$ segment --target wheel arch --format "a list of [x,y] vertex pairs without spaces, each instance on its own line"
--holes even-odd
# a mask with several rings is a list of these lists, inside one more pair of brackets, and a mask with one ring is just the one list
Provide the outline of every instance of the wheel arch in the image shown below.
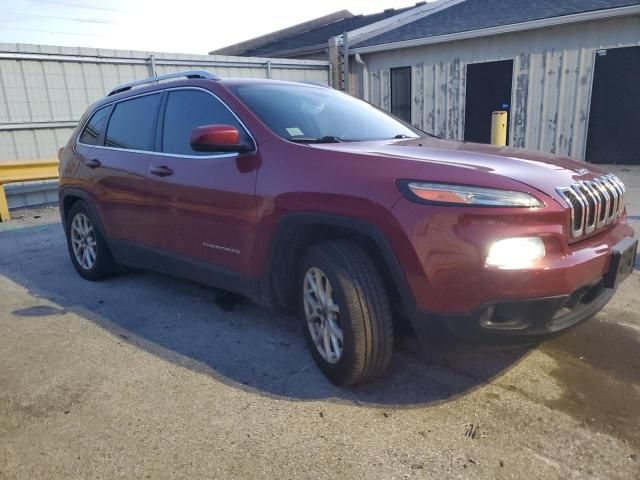
[[81,188],[70,187],[60,188],[59,197],[59,206],[61,221],[66,232],[67,225],[67,217],[68,213],[74,204],[79,201],[84,201],[88,208],[93,220],[107,244],[109,243],[101,217],[94,204],[94,197],[87,191]]
[[327,240],[344,239],[355,241],[372,258],[383,279],[385,287],[393,304],[398,307],[410,318],[415,310],[415,301],[404,273],[388,239],[378,227],[360,219],[341,215],[318,213],[297,212],[285,215],[278,223],[270,245],[266,271],[263,277],[262,292],[267,297],[265,302],[287,308],[295,306],[296,276],[290,273],[296,271],[303,254],[310,246]]

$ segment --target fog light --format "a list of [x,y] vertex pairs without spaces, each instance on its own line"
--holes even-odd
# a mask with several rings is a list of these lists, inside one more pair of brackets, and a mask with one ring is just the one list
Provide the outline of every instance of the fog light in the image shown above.
[[497,241],[491,247],[486,261],[486,265],[506,269],[518,269],[529,268],[538,260],[544,257],[546,252],[542,239],[538,237],[524,237],[520,238],[510,238]]

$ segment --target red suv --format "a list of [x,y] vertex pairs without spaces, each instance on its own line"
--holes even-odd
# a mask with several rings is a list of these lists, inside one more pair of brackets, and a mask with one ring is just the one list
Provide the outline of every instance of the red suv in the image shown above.
[[395,321],[407,318],[422,340],[437,325],[464,338],[479,341],[535,341],[568,328],[594,315],[610,300],[619,281],[632,272],[637,244],[625,217],[624,186],[619,179],[585,163],[534,151],[450,141],[432,137],[364,102],[327,87],[274,80],[221,79],[207,72],[187,72],[123,85],[89,108],[67,145],[60,152],[60,209],[71,259],[79,274],[90,281],[104,278],[121,265],[164,272],[236,292],[264,305],[298,309],[310,349],[319,367],[335,384],[350,385],[370,380],[385,370],[391,361]]

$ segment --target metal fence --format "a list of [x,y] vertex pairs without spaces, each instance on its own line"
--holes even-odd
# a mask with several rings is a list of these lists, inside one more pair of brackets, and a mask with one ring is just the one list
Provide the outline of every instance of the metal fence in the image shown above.
[[[66,142],[80,117],[88,105],[101,98],[114,86],[151,76],[155,71],[157,75],[190,69],[209,70],[223,77],[242,77],[269,78],[298,81],[330,82],[330,63],[308,60],[180,54],[155,52],[113,50],[17,44],[0,44],[0,161],[27,160],[55,157],[59,148]],[[10,208],[42,199],[43,203],[51,199],[51,193],[44,192],[42,197],[34,196],[34,189],[31,185],[29,197],[20,198],[21,185],[7,187]]]

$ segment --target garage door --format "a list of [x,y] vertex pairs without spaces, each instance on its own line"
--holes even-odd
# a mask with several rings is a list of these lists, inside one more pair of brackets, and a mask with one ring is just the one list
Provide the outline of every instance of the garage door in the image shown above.
[[[509,111],[512,91],[513,60],[500,61],[472,64],[467,65],[466,95],[465,114],[464,137],[466,141],[482,143],[490,143],[491,137],[492,111]],[[510,137],[507,130],[507,139]]]
[[586,161],[594,163],[640,164],[640,136],[637,131],[640,120],[640,47],[629,47],[597,51],[596,56],[587,143]]

